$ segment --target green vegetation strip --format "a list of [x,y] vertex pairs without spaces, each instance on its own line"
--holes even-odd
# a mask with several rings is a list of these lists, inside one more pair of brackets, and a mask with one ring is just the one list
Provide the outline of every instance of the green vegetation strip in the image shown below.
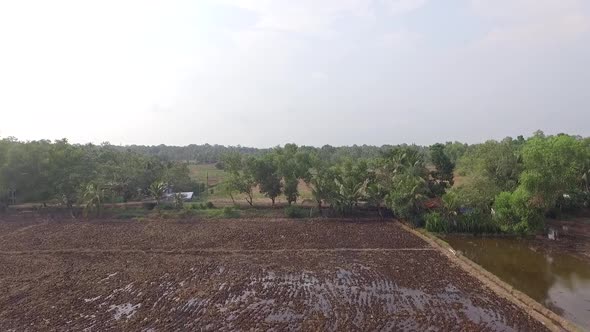
[[451,248],[450,245],[437,237],[425,231],[419,231],[406,225],[402,224],[403,228],[428,242],[430,245],[439,250],[469,274],[475,277],[485,285],[498,294],[522,308],[532,316],[553,331],[583,331],[580,327],[558,315],[548,309],[525,294],[514,288],[500,279],[496,276]]

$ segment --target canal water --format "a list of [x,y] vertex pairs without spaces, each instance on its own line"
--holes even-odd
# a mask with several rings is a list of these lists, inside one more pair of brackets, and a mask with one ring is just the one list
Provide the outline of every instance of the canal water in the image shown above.
[[503,280],[542,304],[559,315],[575,323],[586,330],[590,330],[590,264],[573,256],[566,254],[549,253],[535,247],[527,239],[474,237],[455,235],[443,237],[454,249],[460,251],[467,257],[477,263]]

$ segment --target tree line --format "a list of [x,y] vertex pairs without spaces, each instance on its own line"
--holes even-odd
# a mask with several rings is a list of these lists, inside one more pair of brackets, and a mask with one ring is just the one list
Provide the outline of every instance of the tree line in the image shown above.
[[[192,144],[185,146],[169,146],[165,145],[149,146],[138,145],[120,146],[113,146],[121,151],[129,151],[170,161],[186,161],[199,164],[207,164],[220,162],[225,154],[232,153],[238,153],[243,155],[260,156],[273,150],[272,149],[237,146],[229,146],[205,144],[201,145]],[[378,156],[382,152],[391,149],[392,145],[375,146],[367,145],[359,145],[335,147],[330,145],[325,145],[321,147],[304,146],[298,147],[307,151],[317,151],[325,155],[329,155],[333,160],[339,160],[345,158],[373,158]]]
[[[326,146],[318,148],[292,144],[265,150],[229,148],[213,159],[228,174],[224,186],[233,201],[239,193],[252,206],[256,189],[268,197],[272,205],[281,194],[290,206],[300,199],[299,183],[305,183],[310,189],[318,213],[327,212],[342,215],[352,214],[360,206],[375,209],[381,214],[392,213],[397,217],[438,232],[498,232],[521,233],[533,232],[541,228],[545,218],[589,207],[590,139],[564,134],[549,136],[537,132],[529,138],[519,137],[470,145],[456,142],[428,146],[406,145],[375,147],[368,146],[336,147]],[[0,193],[15,192],[19,202],[61,202],[70,208],[75,204],[91,204],[97,201],[130,201],[152,196],[159,198],[166,188],[173,187],[175,191],[202,191],[204,186],[190,179],[187,162],[172,161],[168,158],[108,144],[94,145],[71,144],[66,140],[24,142],[9,138],[0,140]],[[0,195],[0,199],[6,201],[6,195]]]
[[[376,157],[366,158],[335,157],[324,149],[310,149],[291,144],[275,148],[260,156],[246,155],[234,152],[222,156],[221,165],[230,174],[225,186],[233,201],[236,193],[243,194],[252,206],[254,190],[258,190],[274,203],[282,193],[290,206],[299,198],[298,182],[305,182],[310,188],[319,213],[327,206],[330,212],[345,215],[351,213],[360,205],[376,209],[381,214],[386,210],[392,212],[398,217],[437,232],[493,232],[524,233],[536,231],[543,227],[545,218],[588,207],[590,200],[589,188],[590,168],[590,139],[562,134],[547,137],[541,132],[537,132],[527,140],[522,136],[472,145],[457,143],[435,144],[429,147],[397,146],[380,151]],[[462,183],[454,185],[457,176]]]
[[198,193],[204,189],[204,185],[193,181],[189,175],[189,169],[186,163],[165,161],[159,158],[121,149],[108,144],[97,145],[89,144],[83,145],[71,144],[65,139],[52,142],[47,140],[24,142],[12,138],[0,139],[0,203],[7,203],[7,193],[15,193],[18,203],[34,202],[39,203],[52,203],[59,202],[70,208],[77,204],[85,204],[98,201],[123,202],[150,197],[150,186],[158,181],[177,191],[194,191]]

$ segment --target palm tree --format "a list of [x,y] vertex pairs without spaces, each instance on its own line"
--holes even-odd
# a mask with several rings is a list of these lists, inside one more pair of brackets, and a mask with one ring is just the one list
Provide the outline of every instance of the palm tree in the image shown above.
[[159,209],[160,202],[167,188],[167,184],[165,182],[161,181],[157,181],[153,183],[152,183],[149,188],[149,192],[151,196],[156,202],[156,205]]
[[333,198],[335,207],[339,210],[340,213],[346,213],[351,212],[354,205],[365,196],[368,180],[363,181],[362,183],[358,183],[354,181],[356,179],[349,178],[342,181],[336,179],[334,180],[336,185],[336,191]]

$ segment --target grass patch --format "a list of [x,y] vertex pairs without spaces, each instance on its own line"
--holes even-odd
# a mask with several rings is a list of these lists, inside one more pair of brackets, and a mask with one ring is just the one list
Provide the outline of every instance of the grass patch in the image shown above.
[[284,212],[285,216],[289,218],[304,218],[308,216],[309,212],[305,209],[301,207],[295,206],[289,206],[285,207]]
[[214,187],[219,184],[224,182],[228,175],[224,170],[217,169],[214,164],[190,164],[189,169],[191,178],[199,182],[206,183],[208,177],[209,185],[210,187]]
[[216,208],[208,209],[207,208],[201,209],[199,204],[196,204],[197,208],[192,208],[193,205],[181,210],[162,210],[159,212],[159,216],[164,219],[182,219],[194,217],[206,218],[207,219],[211,218],[214,219],[216,218],[223,219],[237,218],[242,217],[240,211],[234,208],[230,207],[225,207],[220,209]]
[[150,211],[143,209],[127,209],[121,210],[117,209],[112,211],[113,213],[113,217],[116,219],[132,219],[145,217],[146,215],[150,213]]

